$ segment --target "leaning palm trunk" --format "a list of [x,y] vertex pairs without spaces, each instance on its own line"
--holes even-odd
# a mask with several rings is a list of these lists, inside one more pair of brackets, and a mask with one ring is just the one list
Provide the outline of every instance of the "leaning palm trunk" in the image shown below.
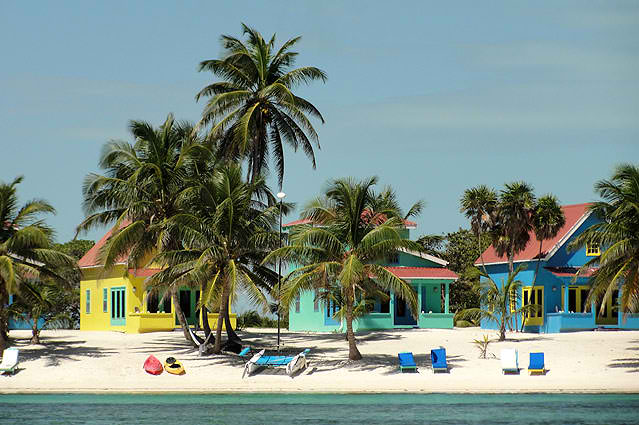
[[231,324],[230,317],[230,300],[227,300],[226,310],[224,317],[224,323],[226,330],[228,342],[235,342],[241,345],[241,340],[234,330]]
[[0,281],[0,353],[1,355],[8,344],[8,324],[6,320],[5,314],[6,314],[4,306],[8,304],[8,296],[4,284]]
[[217,320],[216,333],[216,337],[213,352],[217,354],[221,353],[221,342],[222,326],[226,315],[228,310],[228,303],[230,291],[229,284],[228,282],[225,282],[223,288],[221,296],[219,312]]
[[362,356],[357,347],[354,333],[352,324],[353,320],[353,311],[352,300],[347,301],[346,310],[347,337],[349,345],[349,360],[361,360]]
[[173,303],[176,316],[177,317],[184,334],[185,339],[191,343],[196,349],[198,347],[190,336],[188,328],[189,326],[185,319],[185,317],[180,305],[176,289],[171,289],[171,296]]

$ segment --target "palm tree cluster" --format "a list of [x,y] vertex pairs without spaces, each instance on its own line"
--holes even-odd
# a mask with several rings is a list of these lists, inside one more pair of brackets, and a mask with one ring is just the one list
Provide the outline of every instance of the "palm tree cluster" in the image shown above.
[[[460,200],[460,209],[471,222],[471,229],[475,233],[479,246],[483,234],[489,233],[496,254],[507,258],[509,269],[508,279],[501,287],[489,278],[484,263],[483,252],[480,256],[482,267],[481,275],[486,279],[478,281],[481,307],[476,309],[468,309],[463,316],[474,320],[482,317],[500,324],[500,341],[505,337],[505,328],[507,324],[512,329],[511,319],[514,319],[514,328],[517,328],[517,316],[523,312],[517,310],[517,314],[511,312],[511,306],[519,306],[519,296],[517,274],[521,271],[521,267],[514,269],[514,257],[529,245],[531,232],[539,242],[539,251],[533,283],[535,286],[543,251],[543,241],[554,238],[565,224],[565,216],[555,195],[547,194],[537,199],[531,186],[524,182],[506,183],[500,194],[483,184],[466,190]],[[507,303],[508,311],[504,310],[503,303]],[[507,285],[509,291],[503,291]]]
[[596,182],[595,188],[602,200],[591,204],[590,211],[600,220],[574,239],[570,247],[576,249],[592,244],[601,247],[602,255],[594,257],[581,268],[580,273],[592,268],[597,268],[591,278],[591,287],[586,304],[593,302],[600,303],[602,312],[615,291],[620,289],[620,308],[625,313],[639,313],[639,167],[631,164],[620,164],[615,170],[611,178]]
[[283,283],[281,300],[284,306],[289,306],[303,292],[314,291],[323,304],[333,304],[338,308],[337,315],[344,318],[346,325],[346,335],[349,345],[349,359],[358,360],[363,358],[357,348],[353,328],[353,320],[369,311],[365,308],[372,300],[387,297],[387,292],[391,291],[398,297],[406,301],[414,315],[418,313],[416,292],[411,285],[380,265],[390,255],[401,249],[424,251],[420,245],[402,237],[401,232],[406,218],[418,214],[423,205],[419,202],[412,206],[407,214],[403,215],[397,204],[395,194],[388,188],[378,195],[372,190],[378,179],[374,177],[359,182],[349,179],[338,179],[331,182],[322,196],[311,201],[301,213],[310,223],[297,226],[291,231],[288,246],[273,251],[264,261],[279,258],[300,266],[287,275]]
[[[531,186],[524,182],[507,183],[499,193],[483,184],[466,190],[460,200],[460,211],[464,213],[471,223],[471,229],[475,233],[479,246],[482,234],[489,233],[497,255],[507,257],[510,273],[514,273],[514,257],[526,247],[530,240],[531,231],[539,242],[539,253],[537,257],[540,261],[543,250],[543,241],[555,237],[565,223],[565,217],[557,198],[550,193],[537,199]],[[484,273],[486,272],[482,253],[480,257]]]
[[[65,287],[75,280],[79,280],[79,271],[73,258],[55,249],[53,245],[53,230],[47,226],[42,217],[45,214],[55,213],[55,209],[44,200],[36,199],[27,202],[19,207],[17,192],[17,185],[22,181],[22,177],[18,177],[8,184],[0,181],[0,352],[4,349],[8,340],[8,327],[9,311],[7,307],[10,295],[20,295],[24,289],[25,300],[33,287],[32,281],[45,281]],[[45,311],[40,310],[40,316]]]

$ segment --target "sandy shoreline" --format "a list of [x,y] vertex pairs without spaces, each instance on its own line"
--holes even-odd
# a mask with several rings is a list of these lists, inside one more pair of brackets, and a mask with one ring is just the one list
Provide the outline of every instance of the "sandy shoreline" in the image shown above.
[[[449,330],[430,330],[426,329],[377,331],[358,335],[359,348],[365,359],[360,362],[347,362],[347,345],[342,335],[330,333],[315,334],[283,332],[282,342],[291,352],[311,347],[308,370],[292,378],[277,370],[263,370],[248,378],[241,379],[245,359],[234,356],[198,356],[197,350],[190,348],[179,331],[131,335],[112,332],[43,331],[43,345],[28,345],[29,331],[10,331],[13,342],[20,350],[20,371],[13,376],[0,376],[0,393],[269,393],[288,392],[313,393],[639,393],[639,331],[580,332],[561,334],[509,334],[506,342],[496,342],[496,332],[472,328]],[[498,357],[502,348],[516,348],[519,352],[520,375],[502,375],[499,358],[478,359],[478,350],[471,342],[487,333],[493,340],[488,351]],[[163,361],[168,355],[182,360],[187,372],[183,377],[166,374],[153,376],[143,372],[142,365],[149,353]],[[239,333],[245,343],[255,348],[272,347],[276,340],[275,330],[250,329]],[[450,373],[432,374],[428,352],[439,346],[446,346]],[[531,350],[545,352],[548,373],[544,376],[528,376],[528,354]],[[396,354],[402,351],[414,352],[419,373],[399,373]]]

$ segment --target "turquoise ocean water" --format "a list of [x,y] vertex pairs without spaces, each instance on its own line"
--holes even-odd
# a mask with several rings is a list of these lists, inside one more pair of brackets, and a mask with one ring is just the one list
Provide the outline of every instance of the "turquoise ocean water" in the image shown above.
[[147,395],[125,394],[101,395],[84,394],[62,395],[0,395],[0,424],[182,424],[186,425],[203,424],[347,424],[519,424],[639,424],[639,395],[624,394],[361,394],[211,394]]

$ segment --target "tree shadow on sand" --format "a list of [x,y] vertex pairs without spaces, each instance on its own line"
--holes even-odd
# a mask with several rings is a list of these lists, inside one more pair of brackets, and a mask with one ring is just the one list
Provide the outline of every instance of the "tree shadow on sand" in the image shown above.
[[612,368],[623,368],[630,369],[625,372],[632,373],[639,373],[639,359],[635,358],[624,358],[622,359],[613,359],[612,362],[607,365],[607,367]]
[[45,367],[52,367],[59,366],[62,362],[72,361],[76,362],[81,361],[87,358],[96,358],[105,357],[116,353],[115,351],[98,347],[82,345],[87,341],[60,341],[56,340],[47,342],[47,338],[42,338],[43,344],[39,345],[14,345],[20,349],[20,363],[26,363],[43,358],[45,359]]

